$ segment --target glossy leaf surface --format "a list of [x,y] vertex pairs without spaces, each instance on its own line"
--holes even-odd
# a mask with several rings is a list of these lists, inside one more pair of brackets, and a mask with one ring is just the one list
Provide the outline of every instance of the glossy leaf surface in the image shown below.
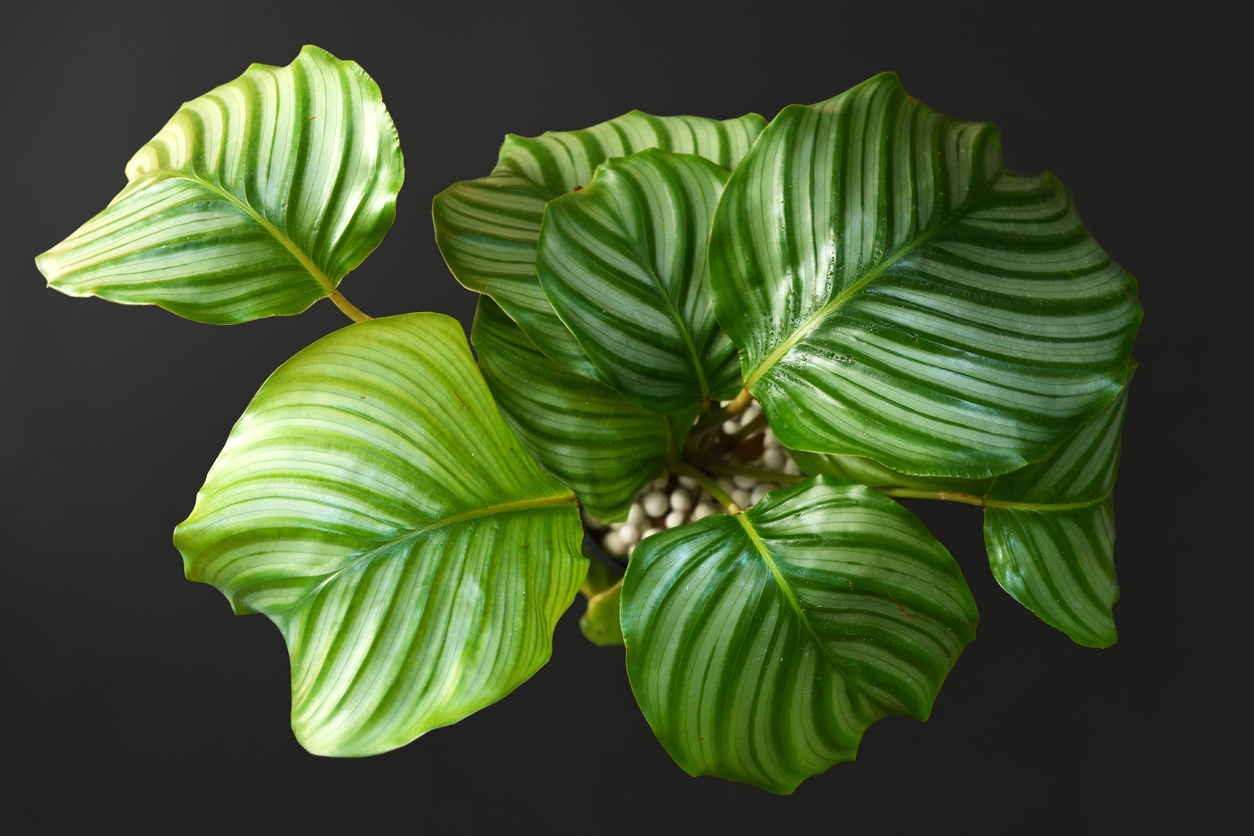
[[213,584],[228,597],[237,613],[263,612],[278,625],[288,645],[292,668],[292,727],[303,745],[315,754],[350,756],[374,754],[402,745],[428,730],[454,722],[508,694],[549,659],[552,629],[587,573],[575,496],[538,469],[498,414],[456,321],[436,314],[411,314],[355,324],[321,339],[281,366],[262,387],[236,425],[197,498],[196,508],[174,535],[190,579]]
[[996,478],[986,496],[984,532],[992,571],[1002,587],[1046,622],[1068,634],[1078,644],[1105,648],[1118,640],[1112,609],[1119,596],[1113,555],[1115,534],[1113,491],[1118,467],[1127,388],[1118,398],[1083,429],[1040,462],[1016,472]]
[[622,520],[644,484],[661,473],[669,457],[681,448],[696,412],[694,408],[672,418],[648,412],[626,400],[607,384],[576,375],[547,358],[488,296],[480,297],[473,329],[473,339],[482,371],[504,417],[541,466],[572,488],[593,515],[604,522]]
[[741,388],[739,364],[735,346],[715,322],[710,301],[706,254],[711,218],[729,172],[701,157],[652,149],[601,163],[587,188],[550,200],[545,210],[538,247],[537,273],[547,298],[597,369],[627,399],[651,412],[668,413],[705,401],[734,398]]
[[762,403],[781,442],[793,449],[864,456],[895,470],[916,475],[979,478],[1009,472],[1041,458],[1110,403],[1124,383],[1131,347],[1141,316],[1135,281],[1101,250],[1081,224],[1068,191],[1052,175],[1018,176],[1004,169],[996,127],[946,118],[909,97],[894,75],[884,73],[818,106],[789,106],[774,119],[728,182],[715,216],[710,247],[710,272],[717,318],[740,348],[746,384]]
[[127,185],[109,206],[36,262],[52,287],[73,296],[95,296],[127,304],[156,304],[186,318],[209,323],[235,323],[272,315],[298,313],[320,298],[335,294],[338,282],[377,246],[392,223],[404,171],[398,136],[376,85],[355,62],[343,61],[316,47],[306,46],[291,65],[281,68],[253,64],[241,77],[183,105],[166,126],[126,166]]
[[864,486],[817,476],[795,487],[773,492],[747,512],[734,516],[712,516],[650,537],[636,547],[623,586],[622,615],[629,677],[637,700],[662,744],[681,767],[693,775],[714,774],[788,794],[803,780],[855,755],[862,733],[873,721],[894,712],[926,720],[943,680],[975,630],[977,610],[956,562],[916,518],[892,500]]
[[590,183],[595,168],[610,157],[626,156],[653,147],[679,153],[697,154],[730,171],[743,158],[766,122],[757,113],[725,121],[693,117],[657,117],[634,111],[617,118],[580,131],[550,132],[535,138],[507,135],[496,166],[488,177],[456,183],[435,197],[433,208],[437,243],[454,276],[467,288],[492,296],[545,354],[570,370],[594,379],[600,376],[575,339],[554,312],[536,277],[536,249],[546,202]]

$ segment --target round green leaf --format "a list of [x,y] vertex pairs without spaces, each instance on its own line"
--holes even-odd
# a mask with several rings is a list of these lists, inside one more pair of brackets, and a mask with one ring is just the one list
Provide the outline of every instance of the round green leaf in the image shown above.
[[155,304],[193,320],[221,325],[273,315],[299,313],[321,297],[331,296],[352,315],[356,313],[336,291],[339,281],[377,246],[392,223],[404,171],[397,133],[374,81],[354,62],[341,61],[317,47],[306,46],[291,65],[281,68],[253,64],[241,77],[183,105],[157,136],[137,152],[126,167],[127,186],[106,208],[36,262],[52,287],[73,296],[93,295],[124,304]]
[[1082,226],[1067,190],[1051,175],[1020,177],[1004,169],[996,127],[946,118],[909,97],[893,74],[883,74],[817,106],[788,106],[772,121],[728,182],[714,218],[709,254],[715,315],[740,349],[746,385],[761,402],[780,441],[792,449],[866,456],[892,469],[917,475],[981,478],[1011,471],[1040,459],[1112,401],[1124,383],[1130,351],[1141,316],[1134,279],[1109,259]]
[[652,412],[668,413],[705,401],[734,398],[741,388],[736,348],[715,321],[710,301],[706,253],[711,217],[729,172],[698,156],[651,150],[602,162],[587,188],[550,200],[545,210],[538,247],[537,272],[547,298],[598,370],[625,398]]
[[480,297],[472,333],[482,372],[507,422],[543,467],[573,489],[590,513],[605,522],[623,519],[645,483],[659,475],[671,458],[678,455],[695,416],[696,407],[672,416],[657,415],[632,404],[606,384],[574,374],[546,357],[489,297]]
[[653,147],[673,152],[697,154],[730,171],[743,158],[766,122],[757,113],[723,121],[694,117],[657,117],[636,111],[580,131],[550,132],[535,138],[507,135],[496,166],[488,177],[454,184],[434,198],[433,209],[437,243],[452,273],[464,287],[492,296],[543,353],[569,369],[589,378],[601,377],[572,334],[554,312],[536,277],[536,252],[545,202],[590,183],[596,167],[609,158],[625,156]]
[[1112,611],[1119,595],[1113,556],[1115,534],[1113,495],[1119,458],[1127,388],[1089,424],[1039,463],[995,479],[985,498],[985,540],[993,573],[1002,587],[1041,618],[1084,646],[1108,647],[1118,639]]
[[638,703],[662,744],[681,767],[693,775],[714,774],[780,793],[790,793],[801,781],[855,755],[864,730],[879,717],[900,713],[926,720],[944,678],[975,631],[977,610],[957,564],[918,520],[891,499],[863,486],[816,476],[792,488],[773,492],[747,512],[732,516],[714,516],[651,536],[638,546],[628,566],[622,593],[622,620],[629,678]]
[[236,425],[197,498],[196,507],[174,534],[190,579],[213,584],[228,597],[237,613],[263,612],[278,625],[287,643],[292,663],[292,726],[304,747],[317,754],[359,757],[399,747],[430,729],[454,722],[510,693],[550,658],[552,628],[575,594],[587,570],[574,494],[538,470],[500,417],[455,320],[435,314],[411,314],[355,324],[321,339],[281,366],[264,384]]

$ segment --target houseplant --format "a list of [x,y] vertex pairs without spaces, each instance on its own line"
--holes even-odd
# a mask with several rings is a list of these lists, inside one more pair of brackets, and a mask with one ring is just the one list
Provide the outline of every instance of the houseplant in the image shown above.
[[[245,412],[176,538],[191,578],[217,584],[239,612],[265,612],[281,627],[293,659],[293,728],[311,752],[348,755],[385,751],[500,698],[545,662],[553,623],[582,583],[591,597],[588,632],[607,641],[622,626],[632,690],[669,753],[689,772],[712,772],[782,792],[853,753],[864,727],[888,712],[925,717],[944,677],[975,630],[975,605],[950,555],[891,496],[921,496],[983,506],[992,568],[1007,591],[1082,644],[1113,642],[1112,500],[1132,341],[1140,315],[1134,283],[1087,237],[1059,183],[1003,172],[993,127],[947,120],[910,99],[893,76],[879,76],[823,104],[723,122],[632,114],[586,131],[507,140],[491,176],[452,187],[435,199],[436,240],[457,280],[484,294],[473,333],[478,369],[457,324],[432,313],[368,320],[337,288],[387,232],[403,175],[399,144],[377,89],[358,67],[308,47],[288,69],[259,68],[189,104],[128,165],[128,186],[107,209],[38,261],[53,287],[74,294],[161,305],[194,320],[223,323],[297,312],[327,295],[356,322],[302,351],[271,376]],[[726,509],[640,540],[621,586],[581,555],[577,500],[600,525],[627,518],[642,487],[664,477],[663,490],[721,499]],[[718,480],[739,476],[782,485],[745,512]],[[756,464],[778,449],[811,477]]]

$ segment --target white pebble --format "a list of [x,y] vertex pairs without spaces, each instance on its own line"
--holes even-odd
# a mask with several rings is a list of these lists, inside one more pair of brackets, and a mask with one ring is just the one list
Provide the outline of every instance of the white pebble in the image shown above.
[[647,538],[653,535],[660,533],[662,529],[651,527],[650,528],[641,533],[640,540],[642,541]]
[[639,543],[633,543],[627,547],[626,552],[628,558],[630,558],[634,552],[638,544]]
[[731,493],[736,487],[732,479],[725,476],[717,478],[716,483],[720,489],[721,489],[726,493]]
[[669,477],[664,475],[652,481],[651,486],[654,490],[664,490],[668,483]]
[[636,502],[631,506],[626,522],[634,527],[638,530],[646,520],[645,511],[640,502]]
[[602,545],[606,552],[615,557],[621,557],[627,554],[628,546],[622,539],[616,531],[612,531],[602,539]]
[[762,413],[762,407],[758,402],[754,401],[746,408],[741,417],[742,422],[747,422],[752,420]]
[[764,446],[767,448],[773,448],[777,449],[782,448],[782,445],[774,434],[773,431],[768,428],[764,434]]
[[758,481],[756,477],[738,474],[733,477],[734,485],[739,488],[747,489],[751,489],[756,485]]
[[755,505],[762,500],[762,499],[769,491],[773,489],[773,485],[766,483],[759,483],[752,491],[750,499],[750,504]]
[[624,525],[619,529],[617,533],[619,537],[624,543],[629,544],[636,543],[639,539],[639,531],[636,527],[629,525]]
[[722,426],[722,431],[727,434],[731,435],[737,432],[740,426],[739,422],[735,417],[724,422]]
[[708,503],[702,503],[696,507],[692,515],[692,520],[696,521],[708,516],[718,514],[722,512],[722,508]]
[[650,518],[655,518],[664,515],[667,511],[669,507],[668,499],[665,494],[659,491],[646,494],[641,501],[645,514]]
[[761,462],[764,468],[771,470],[777,470],[785,465],[785,457],[781,449],[777,448],[767,449],[764,453]]
[[802,471],[795,461],[790,458],[786,462],[784,468],[784,472],[794,475],[801,475]]
[[600,531],[606,527],[588,512],[586,508],[581,508],[581,516],[586,526],[594,531]]
[[731,497],[734,503],[742,508],[749,507],[751,495],[749,491],[742,489],[736,489],[731,493]]
[[680,485],[685,488],[690,490],[697,489],[699,485],[697,481],[689,477],[681,476],[678,479]]
[[685,523],[687,519],[687,515],[684,511],[675,510],[668,514],[665,520],[666,528],[675,528]]
[[693,501],[691,495],[686,491],[682,489],[677,489],[671,493],[670,504],[671,508],[677,511],[689,511],[693,506]]

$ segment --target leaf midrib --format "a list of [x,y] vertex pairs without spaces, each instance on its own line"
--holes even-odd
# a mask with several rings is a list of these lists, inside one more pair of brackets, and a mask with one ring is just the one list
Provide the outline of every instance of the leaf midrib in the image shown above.
[[576,494],[571,492],[563,496],[514,501],[481,508],[447,517],[420,527],[380,544],[356,557],[331,572],[321,581],[309,589],[287,608],[287,613],[296,612],[312,596],[356,565],[371,560],[400,544],[417,539],[435,530],[482,517],[548,507],[556,507],[577,502]]
[[169,171],[163,170],[153,174],[151,182],[169,179],[183,179],[197,184],[218,195],[244,212],[292,254],[306,271],[330,294],[337,293],[336,287],[321,269],[288,237],[264,216],[251,207],[248,203],[232,193],[200,177],[180,171]]
[[866,274],[825,304],[774,349],[753,372],[745,377],[744,388],[749,389],[769,371],[799,342],[829,316],[870,283],[884,275],[893,265],[914,252],[927,241],[938,234],[964,215],[975,205],[986,192],[990,191],[1004,173],[1003,168],[978,190],[968,193],[967,199],[961,207],[948,216],[943,218],[929,230],[869,270]]
[[743,528],[770,571],[774,579],[797,616],[814,642],[833,667],[853,685],[851,677],[845,672],[840,663],[821,640],[813,627],[790,586],[784,578],[782,573],[744,512],[740,512],[732,515]]
[[[624,235],[623,238],[644,267],[652,280],[663,303],[667,314],[679,329],[689,353],[699,384],[703,400],[710,400],[711,393],[704,366],[689,327],[682,317],[661,278],[649,253],[643,250],[632,236]],[[608,207],[623,231],[628,230],[629,226],[612,204]],[[593,191],[599,185],[595,181],[585,190],[589,197],[597,196],[597,192]],[[689,282],[693,281],[693,274],[688,275]],[[695,259],[694,266],[698,263]]]
[[684,339],[685,344],[691,357],[699,384],[703,400],[710,400],[711,392],[703,363],[696,346],[690,330],[675,307],[674,302],[666,292],[664,285],[650,262],[648,272],[653,279],[666,306],[666,310],[678,327]]

